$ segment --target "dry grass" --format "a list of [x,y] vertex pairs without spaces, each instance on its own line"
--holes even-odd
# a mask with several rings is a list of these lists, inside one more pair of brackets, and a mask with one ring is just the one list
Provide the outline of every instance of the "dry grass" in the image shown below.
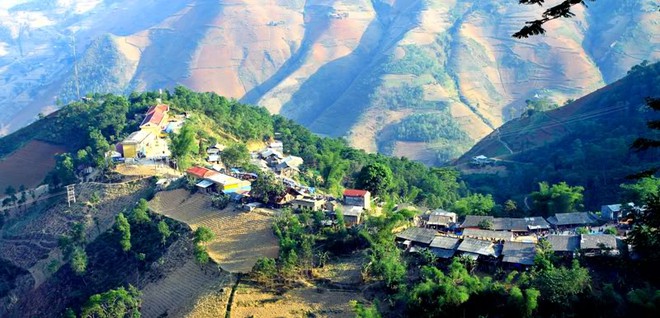
[[211,206],[211,201],[209,196],[202,194],[191,195],[185,190],[180,189],[171,191],[159,192],[150,203],[151,209],[155,212],[188,224],[193,230],[201,226],[205,226],[211,229],[216,235],[215,239],[206,245],[210,256],[224,270],[234,273],[249,273],[259,257],[278,257],[278,242],[271,229],[272,217],[265,213],[249,213],[237,210],[233,204],[223,210],[219,210]]
[[235,294],[231,312],[232,317],[307,317],[312,315],[315,317],[354,317],[355,315],[350,306],[349,302],[353,300],[362,299],[361,295],[357,292],[351,291],[333,291],[320,288],[310,287],[297,288],[286,292],[280,295],[276,294],[271,291],[263,290],[257,286],[240,283]]

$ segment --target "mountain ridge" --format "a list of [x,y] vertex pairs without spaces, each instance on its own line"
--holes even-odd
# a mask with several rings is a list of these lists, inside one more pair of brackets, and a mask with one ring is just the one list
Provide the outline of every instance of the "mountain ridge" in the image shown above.
[[[660,59],[660,36],[654,33],[653,1],[629,0],[610,5],[597,0],[586,10],[578,8],[577,18],[548,24],[548,35],[520,41],[509,37],[512,32],[542,9],[494,2],[419,0],[414,1],[380,0],[303,1],[287,0],[260,1],[254,0],[223,1],[189,0],[181,3],[108,1],[86,1],[42,7],[20,0],[13,0],[0,7],[0,16],[7,17],[0,25],[0,72],[4,77],[4,95],[0,95],[0,133],[8,133],[32,121],[38,113],[47,113],[76,97],[75,82],[82,88],[81,94],[109,92],[127,94],[132,91],[170,89],[179,83],[198,91],[210,91],[266,107],[270,111],[294,119],[320,134],[346,137],[351,144],[368,151],[410,157],[433,165],[456,156],[495,128],[524,111],[524,101],[539,95],[561,105],[565,99],[579,97],[623,75],[626,70],[645,59]],[[460,147],[447,149],[447,140],[407,141],[392,133],[413,113],[451,117],[472,140],[450,139]],[[99,40],[108,45],[112,54],[98,54]],[[76,80],[74,61],[81,72]],[[24,22],[35,21],[28,29]],[[85,60],[95,60],[85,68]]]

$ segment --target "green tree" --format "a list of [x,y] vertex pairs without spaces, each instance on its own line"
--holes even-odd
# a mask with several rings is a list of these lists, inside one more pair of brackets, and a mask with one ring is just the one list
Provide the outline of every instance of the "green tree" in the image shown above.
[[380,318],[382,317],[378,311],[376,304],[373,304],[369,306],[365,306],[365,305],[354,300],[353,299],[350,303],[351,306],[355,312],[356,316],[356,318]]
[[141,294],[137,288],[129,285],[127,289],[121,287],[99,294],[92,295],[82,308],[81,313],[81,318],[137,318],[141,317],[139,309],[141,304]]
[[493,225],[494,226],[492,221],[487,219],[484,219],[478,223],[478,226],[480,229],[491,230],[493,229]]
[[253,267],[252,271],[252,275],[254,279],[263,284],[268,284],[272,283],[274,279],[277,275],[277,268],[275,259],[266,257],[261,257],[263,258],[259,258]]
[[452,210],[459,215],[463,216],[466,215],[489,215],[495,206],[495,202],[490,194],[485,195],[477,193],[478,194],[473,194],[460,199],[453,204]]
[[277,198],[284,194],[285,188],[282,182],[276,178],[275,174],[268,172],[263,173],[259,172],[258,175],[257,180],[252,183],[251,196],[265,203],[275,202]]
[[67,185],[75,182],[76,180],[75,172],[74,167],[74,161],[69,153],[63,153],[65,154],[56,155],[56,164],[54,170],[48,175],[49,184],[56,187],[60,185]]
[[195,245],[194,254],[195,258],[198,263],[203,265],[209,262],[210,258],[205,246],[199,245],[201,244],[197,244]]
[[553,305],[561,307],[569,306],[571,298],[584,291],[590,285],[590,277],[587,269],[580,266],[576,259],[570,268],[562,267],[552,267],[537,273],[533,284],[543,296],[543,300],[548,302]]
[[162,220],[157,224],[158,231],[161,236],[161,243],[164,245],[167,241],[167,240],[171,235],[172,233],[167,224],[164,220]]
[[194,242],[197,243],[207,243],[214,239],[215,235],[209,228],[204,226],[201,226],[195,230],[194,235]]
[[249,163],[250,155],[248,150],[245,144],[241,143],[236,143],[238,144],[231,145],[224,149],[221,156],[226,166],[231,167],[242,167]]
[[79,247],[75,247],[72,251],[70,261],[70,265],[73,271],[78,275],[82,275],[86,271],[88,263],[87,255],[84,249]]
[[361,169],[358,175],[356,183],[357,188],[368,190],[375,195],[380,195],[385,193],[393,184],[393,178],[391,169],[387,166],[385,164],[376,162],[365,166]]
[[115,228],[120,234],[120,242],[119,242],[121,246],[123,251],[126,252],[131,249],[131,230],[130,225],[127,218],[122,214],[124,213],[119,213],[116,218]]
[[640,179],[636,182],[632,184],[621,184],[620,186],[623,191],[622,197],[624,201],[629,202],[633,202],[639,205],[647,201],[652,196],[660,193],[660,178],[653,176],[645,177]]
[[146,224],[152,221],[148,213],[148,202],[143,198],[141,198],[138,203],[136,207],[133,210],[132,219],[135,224]]
[[195,132],[193,127],[188,123],[184,124],[179,133],[175,134],[171,137],[171,142],[170,149],[173,159],[174,157],[177,161],[180,169],[185,169],[189,164],[189,156],[194,153],[198,152],[198,145],[195,139]]
[[581,234],[581,235],[585,234],[589,234],[589,230],[585,227],[579,227],[575,229],[576,234]]
[[[651,138],[647,137],[638,137],[633,143],[631,147],[632,148],[638,151],[642,151],[647,150],[651,148],[660,148],[660,139]],[[660,98],[647,98],[646,101],[648,107],[655,111],[660,111]],[[657,120],[652,120],[647,123],[648,128],[655,131],[660,131],[660,120],[656,119]],[[637,175],[649,176],[660,170],[660,166],[657,166],[650,169]],[[636,66],[630,71],[632,72],[640,66]],[[646,63],[643,62],[641,67],[644,68]]]
[[530,195],[533,201],[535,211],[546,217],[559,213],[565,213],[572,212],[581,207],[583,199],[582,193],[585,189],[580,186],[571,187],[565,181],[551,186],[546,182],[541,182],[539,185],[539,191],[534,192]]
[[617,233],[617,232],[616,228],[612,227],[607,227],[604,231],[605,234],[616,235]]
[[634,220],[633,227],[630,233],[628,240],[634,247],[635,252],[641,256],[641,260],[652,270],[660,266],[660,253],[657,252],[660,250],[660,194],[655,194],[648,197],[644,203],[647,205],[645,211],[638,211],[634,213]]

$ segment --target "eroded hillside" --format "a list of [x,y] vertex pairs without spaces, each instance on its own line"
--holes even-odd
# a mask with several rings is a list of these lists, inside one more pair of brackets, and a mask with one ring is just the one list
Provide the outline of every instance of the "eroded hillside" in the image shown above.
[[346,136],[353,146],[433,163],[455,157],[507,120],[518,117],[526,106],[524,100],[546,98],[560,105],[568,99],[582,96],[624,75],[633,64],[660,58],[657,5],[651,0],[596,1],[585,10],[579,7],[576,18],[548,23],[548,35],[521,40],[509,36],[527,20],[539,14],[543,8],[491,1],[457,0],[450,1],[432,0],[244,0],[214,1],[205,0],[132,2],[94,0],[41,2],[14,0],[0,4],[0,88],[0,134],[10,132],[32,121],[39,114],[55,109],[57,100],[66,101],[88,92],[128,93],[134,90],[171,88],[180,83],[198,91],[211,91],[260,105],[291,118],[324,135]]

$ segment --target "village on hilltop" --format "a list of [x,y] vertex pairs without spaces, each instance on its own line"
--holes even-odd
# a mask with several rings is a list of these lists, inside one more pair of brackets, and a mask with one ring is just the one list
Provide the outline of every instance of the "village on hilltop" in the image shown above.
[[[409,252],[431,251],[439,259],[448,259],[457,256],[467,257],[484,264],[495,264],[513,268],[527,268],[533,265],[539,241],[548,241],[554,253],[568,258],[578,255],[617,255],[630,252],[621,235],[626,235],[627,211],[640,208],[631,203],[626,206],[619,204],[603,205],[600,213],[578,212],[558,214],[550,217],[498,218],[492,216],[468,215],[459,221],[457,214],[440,209],[426,212],[415,218],[415,226],[404,229],[395,235],[401,249]],[[226,146],[219,143],[206,147],[205,163],[193,166],[175,178],[164,178],[157,181],[160,190],[178,178],[186,178],[195,188],[197,192],[212,195],[228,195],[243,211],[252,211],[257,208],[304,210],[325,212],[330,221],[325,225],[332,226],[336,225],[337,213],[341,211],[346,226],[360,226],[370,213],[378,214],[378,205],[369,191],[358,189],[346,189],[341,199],[321,193],[314,188],[303,185],[296,181],[297,175],[305,168],[302,157],[287,154],[282,140],[270,140],[264,149],[251,152],[250,163],[261,171],[245,171],[224,165],[222,158]],[[158,104],[149,108],[138,130],[117,145],[117,151],[112,154],[114,161],[135,165],[148,165],[165,162],[172,165],[166,139],[169,134],[180,130],[186,119],[186,115],[170,116],[168,105]],[[264,203],[251,196],[252,185],[259,177],[258,173],[272,173],[283,186],[284,191],[271,202]],[[493,159],[481,156],[473,158],[475,166],[493,164]]]

